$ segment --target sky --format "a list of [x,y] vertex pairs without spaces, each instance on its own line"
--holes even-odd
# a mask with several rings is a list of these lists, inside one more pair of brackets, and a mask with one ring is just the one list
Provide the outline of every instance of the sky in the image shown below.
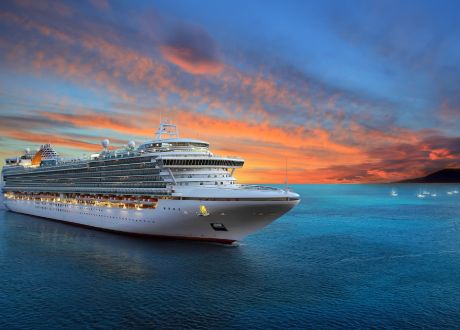
[[109,138],[112,148],[121,147],[131,139],[138,143],[151,139],[161,119],[177,123],[181,136],[209,141],[214,154],[243,157],[246,165],[235,174],[242,183],[283,183],[287,167],[289,183],[368,183],[389,182],[423,175],[443,168],[460,166],[460,1],[359,1],[274,1],[206,0],[128,1],[94,0],[68,1],[2,0],[0,4],[0,159],[20,154],[27,146],[34,150],[44,143],[51,143],[62,156],[80,156],[101,150],[100,140]]

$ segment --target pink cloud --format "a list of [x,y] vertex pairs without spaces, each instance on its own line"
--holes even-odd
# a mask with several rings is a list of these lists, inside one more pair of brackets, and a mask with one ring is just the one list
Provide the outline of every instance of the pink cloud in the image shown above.
[[451,151],[445,148],[441,148],[437,149],[432,149],[429,155],[429,159],[432,160],[451,159],[456,159],[457,157],[451,153]]

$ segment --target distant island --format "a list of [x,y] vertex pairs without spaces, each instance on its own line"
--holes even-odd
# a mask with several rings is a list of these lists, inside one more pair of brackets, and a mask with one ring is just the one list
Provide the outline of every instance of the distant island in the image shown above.
[[398,183],[460,183],[460,168],[450,168],[446,169],[443,169],[427,175],[423,177],[415,178],[406,180],[398,181]]

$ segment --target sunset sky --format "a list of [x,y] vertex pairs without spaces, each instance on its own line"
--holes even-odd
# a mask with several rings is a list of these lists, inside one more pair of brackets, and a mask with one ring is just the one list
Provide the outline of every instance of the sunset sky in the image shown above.
[[0,2],[0,158],[16,155],[26,147],[35,149],[42,143],[50,143],[64,156],[87,154],[101,149],[100,140],[109,138],[113,147],[122,146],[130,140],[141,142],[152,138],[161,116],[178,124],[181,136],[209,141],[215,154],[238,155],[245,159],[245,168],[236,172],[239,181],[255,183],[282,183],[287,159],[289,179],[291,183],[385,182],[419,176],[445,167],[460,165],[460,1],[203,1],[112,1],[108,0],[54,1],[17,0]]

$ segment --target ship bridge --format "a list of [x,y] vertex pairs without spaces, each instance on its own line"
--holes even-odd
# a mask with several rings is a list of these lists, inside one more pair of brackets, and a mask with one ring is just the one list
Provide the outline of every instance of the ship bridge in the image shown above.
[[176,125],[169,123],[162,122],[155,135],[155,139],[151,141],[146,142],[140,145],[138,149],[141,152],[162,152],[175,151],[198,152],[209,152],[209,143],[200,140],[184,138],[180,138],[178,130]]
[[192,139],[172,138],[170,139],[158,139],[146,142],[140,145],[137,149],[141,152],[162,152],[175,151],[198,152],[209,152],[209,143],[203,141]]

